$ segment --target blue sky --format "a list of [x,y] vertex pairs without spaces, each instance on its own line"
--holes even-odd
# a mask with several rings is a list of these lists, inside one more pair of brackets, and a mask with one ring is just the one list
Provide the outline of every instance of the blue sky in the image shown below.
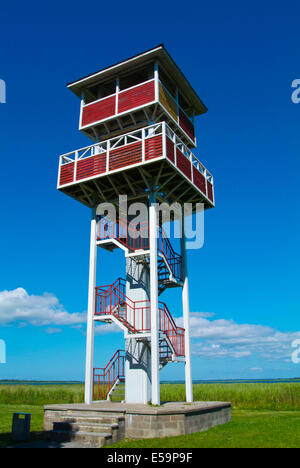
[[[145,5],[139,2],[107,4],[91,1],[83,7],[79,2],[53,2],[49,4],[30,2],[2,6],[0,79],[5,80],[7,87],[7,104],[0,104],[0,196],[1,204],[0,233],[0,339],[6,340],[7,364],[0,364],[0,378],[65,379],[82,379],[84,374],[85,334],[84,314],[87,304],[89,237],[89,210],[56,190],[58,155],[90,143],[78,130],[79,100],[65,87],[65,83],[163,43],[208,107],[208,113],[198,118],[196,126],[198,146],[195,153],[215,177],[216,208],[205,214],[205,246],[189,255],[190,290],[193,330],[193,379],[300,376],[300,367],[290,362],[291,344],[300,331],[299,296],[299,232],[300,106],[291,101],[292,81],[300,78],[299,59],[299,3],[252,2],[187,2],[184,10],[173,2],[152,2]],[[99,251],[98,285],[109,283],[122,273],[123,255]],[[123,343],[121,334],[97,332],[95,365],[102,366]],[[164,296],[173,314],[179,318],[180,291],[172,291]],[[182,365],[168,365],[162,373],[162,379],[183,379]]]

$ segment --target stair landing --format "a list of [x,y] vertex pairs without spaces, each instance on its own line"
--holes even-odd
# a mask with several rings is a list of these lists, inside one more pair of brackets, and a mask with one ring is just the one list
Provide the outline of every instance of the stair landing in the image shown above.
[[83,404],[55,405],[48,405],[44,407],[44,429],[51,440],[78,441],[92,447],[99,447],[112,444],[124,438],[150,438],[183,435],[207,430],[215,426],[231,421],[231,402],[195,402],[191,404],[180,402],[164,403],[158,407],[140,404],[131,404],[105,401],[88,405]]

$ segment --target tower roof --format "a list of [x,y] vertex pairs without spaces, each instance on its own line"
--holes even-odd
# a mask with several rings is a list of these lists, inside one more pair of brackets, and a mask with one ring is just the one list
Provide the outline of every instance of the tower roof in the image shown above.
[[165,71],[174,79],[181,91],[192,105],[195,111],[195,115],[203,114],[208,110],[183,73],[165,48],[163,44],[161,44],[156,47],[122,61],[72,82],[67,85],[72,92],[79,97],[81,97],[81,92],[85,87],[108,79],[124,71],[147,63],[156,60],[160,63]]

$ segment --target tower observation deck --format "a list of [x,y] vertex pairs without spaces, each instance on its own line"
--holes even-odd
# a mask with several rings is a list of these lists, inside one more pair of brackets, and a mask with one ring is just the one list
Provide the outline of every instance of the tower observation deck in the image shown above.
[[[159,370],[170,362],[185,362],[186,398],[188,402],[193,401],[190,351],[189,304],[186,241],[184,229],[184,214],[182,226],[181,253],[176,253],[158,215],[158,203],[170,205],[176,203],[182,217],[184,203],[192,203],[195,212],[199,203],[206,209],[214,206],[214,184],[212,175],[193,153],[196,143],[194,119],[208,110],[162,44],[152,49],[68,84],[68,88],[80,99],[79,130],[92,140],[90,145],[59,156],[58,189],[91,209],[90,262],[85,389],[85,402],[89,403],[113,397],[125,383],[125,402],[160,404]],[[124,331],[125,351],[118,350],[105,368],[94,368],[94,328],[97,321],[116,324]],[[123,280],[116,271],[117,280],[112,285],[96,286],[97,248],[104,248],[112,252],[117,248],[122,249],[126,258],[126,274]],[[157,299],[169,287],[182,288],[183,328],[178,326],[168,306]],[[133,202],[143,202],[147,208],[147,220],[135,223],[121,206],[120,195],[126,195],[128,213]],[[109,203],[115,208],[116,217],[99,209],[100,205]]]

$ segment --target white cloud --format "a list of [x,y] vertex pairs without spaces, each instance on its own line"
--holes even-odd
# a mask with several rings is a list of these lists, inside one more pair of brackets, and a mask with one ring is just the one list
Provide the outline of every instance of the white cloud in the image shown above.
[[96,325],[95,328],[95,335],[104,335],[110,333],[119,333],[123,331],[114,323],[111,324],[106,324]]
[[62,332],[62,329],[58,328],[49,327],[44,330],[44,331],[48,334],[50,335],[60,333]]
[[[191,313],[191,321],[192,353],[201,357],[220,358],[241,358],[255,355],[265,360],[270,361],[278,360],[286,362],[291,362],[291,344],[293,340],[300,337],[300,332],[282,332],[268,326],[244,324],[239,324],[232,320],[219,319],[213,320],[209,320],[203,316],[203,313]],[[178,325],[182,326],[182,319],[177,320]]]
[[35,326],[58,325],[71,325],[80,324],[86,321],[86,313],[68,313],[53,294],[45,293],[42,295],[29,295],[24,288],[18,288],[11,291],[0,291],[0,325],[7,325],[16,322],[20,322],[20,326],[24,326],[24,324],[28,323]]
[[[239,359],[254,356],[266,361],[276,361],[291,362],[292,346],[293,341],[300,338],[300,332],[283,332],[267,326],[246,324],[239,324],[233,320],[213,319],[214,314],[210,312],[196,312],[191,314],[192,354],[207,358],[220,358]],[[70,313],[66,311],[55,295],[47,293],[40,295],[29,295],[25,289],[18,288],[11,291],[0,291],[0,326],[17,323],[18,327],[23,327],[27,324],[48,327],[44,330],[49,334],[58,333],[62,331],[60,327],[66,325],[82,330],[83,325],[86,321],[86,313]],[[109,333],[121,333],[120,328],[114,324],[96,325],[95,335],[103,335]],[[183,326],[182,319],[175,319],[179,326]],[[259,371],[260,369],[254,367],[251,371]]]

